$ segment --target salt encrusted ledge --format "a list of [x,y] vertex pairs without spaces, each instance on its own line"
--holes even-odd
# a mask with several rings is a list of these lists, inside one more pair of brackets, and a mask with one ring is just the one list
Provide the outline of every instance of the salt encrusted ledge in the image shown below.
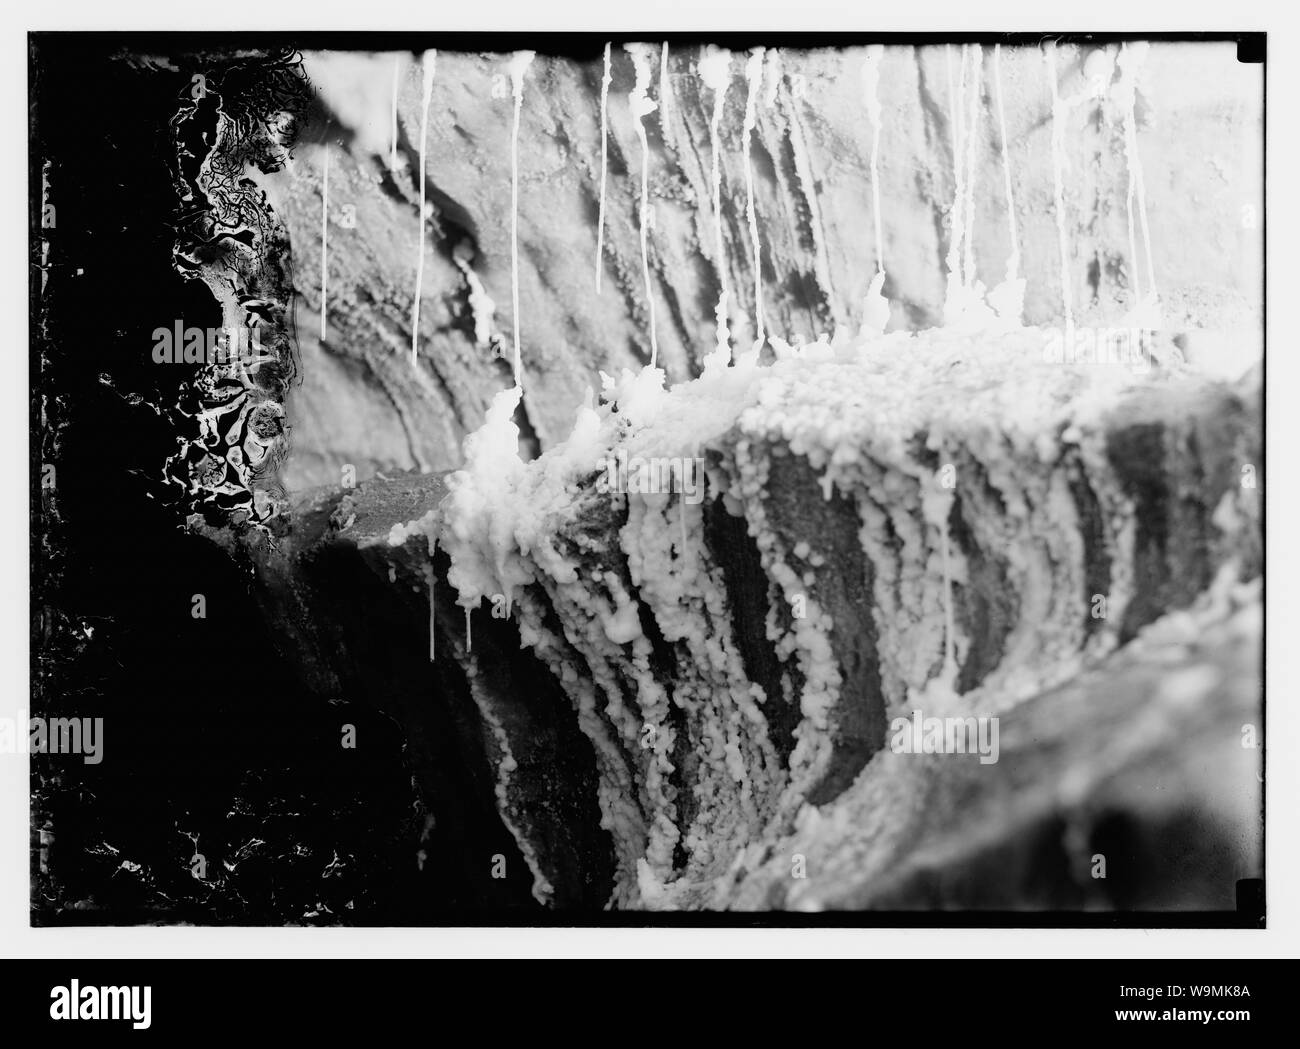
[[[785,906],[792,886],[809,906],[862,893],[852,874],[819,897],[791,873],[792,841],[826,820],[847,843],[859,801],[901,773],[887,737],[892,719],[912,714],[997,716],[1011,731],[1028,702],[1097,666],[1159,616],[1259,575],[1258,488],[1242,482],[1258,467],[1258,411],[1252,396],[1151,361],[1149,345],[1138,364],[1060,364],[1045,359],[1043,331],[972,335],[947,330],[778,348],[774,365],[717,351],[699,379],[666,392],[653,368],[607,380],[601,405],[581,408],[570,439],[527,465],[516,456],[515,390],[499,395],[440,506],[390,530],[389,544],[445,550],[457,601],[473,614],[440,651],[478,681],[484,666],[477,638],[503,615],[564,693],[594,756],[600,826],[611,838],[616,907]],[[537,810],[538,786],[518,770],[537,745],[526,709],[535,691],[519,680],[473,689],[497,774],[497,803],[533,873],[537,899],[549,901],[567,863],[550,848],[556,831]],[[703,491],[610,492],[608,464],[697,459],[703,462]],[[1040,760],[1041,790],[1070,771]],[[992,786],[1006,775],[992,764],[972,782]],[[916,814],[905,808],[885,818],[895,831]],[[1250,665],[1234,648],[1222,659]]]

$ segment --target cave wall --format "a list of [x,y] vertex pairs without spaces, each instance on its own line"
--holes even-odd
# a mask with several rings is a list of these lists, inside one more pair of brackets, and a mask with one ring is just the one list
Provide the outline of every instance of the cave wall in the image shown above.
[[[337,481],[345,463],[363,477],[395,469],[437,470],[458,466],[460,439],[478,425],[492,392],[509,384],[515,324],[511,302],[511,138],[514,103],[505,55],[440,52],[431,85],[425,159],[426,222],[418,220],[423,81],[418,57],[407,53],[308,52],[303,65],[316,94],[314,111],[285,169],[270,176],[249,170],[290,232],[302,381],[288,395],[290,442],[282,475],[290,490]],[[519,134],[519,323],[525,393],[520,419],[526,451],[549,447],[566,435],[586,385],[599,386],[598,373],[649,361],[649,315],[641,271],[638,217],[642,154],[629,104],[634,63],[619,46],[612,48],[602,292],[595,292],[601,161],[601,53],[537,57],[524,75]],[[1232,43],[1153,44],[1138,79],[1135,111],[1153,247],[1152,267],[1169,328],[1216,347],[1232,331],[1232,352],[1247,360],[1258,353],[1262,288],[1262,66],[1239,63]],[[876,266],[869,159],[873,132],[862,96],[863,49],[783,49],[765,54],[751,147],[765,329],[792,341],[861,322],[863,294]],[[669,49],[665,93],[655,45],[650,99],[669,104],[646,118],[649,205],[655,220],[647,239],[659,362],[673,381],[694,375],[713,340],[716,292],[725,277],[734,341],[745,346],[753,335],[754,255],[747,220],[743,133],[747,95],[744,54],[734,54],[719,129],[724,260],[714,247],[709,126],[714,96],[697,75],[698,47]],[[940,323],[954,188],[952,90],[960,81],[960,48],[889,46],[881,62],[880,200],[891,328],[918,329]],[[984,48],[976,111],[973,252],[980,279],[991,287],[1003,278],[1010,245],[997,102],[1004,113],[1028,323],[1061,323],[1062,270],[1052,183],[1052,105],[1047,63],[1038,47],[1003,47],[996,79],[992,47]],[[1079,324],[1113,323],[1133,306],[1134,272],[1147,285],[1147,258],[1130,258],[1122,94],[1116,72],[1094,96],[1088,88],[1097,49],[1063,44],[1054,51],[1059,98],[1080,100],[1063,115],[1064,199],[1071,295]],[[320,339],[322,211],[328,154],[327,337]],[[418,366],[411,367],[412,304],[419,253],[424,252]],[[495,308],[475,310],[476,280]],[[395,166],[391,130],[394,82],[398,136]]]

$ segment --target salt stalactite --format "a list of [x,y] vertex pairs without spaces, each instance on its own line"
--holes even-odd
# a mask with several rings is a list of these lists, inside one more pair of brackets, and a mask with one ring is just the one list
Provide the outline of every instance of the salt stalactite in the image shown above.
[[873,128],[872,149],[870,162],[877,271],[882,273],[884,269],[882,222],[880,209],[879,170],[878,164],[882,117],[882,108],[878,92],[880,73],[880,64],[884,49],[882,45],[873,45],[867,49],[867,55],[862,68],[862,81],[864,102]]
[[428,588],[429,614],[428,626],[429,634],[429,659],[430,663],[436,662],[436,576],[433,566],[436,555],[436,538],[431,538],[429,542],[430,550],[430,560],[422,566]]
[[535,57],[535,52],[527,50],[515,53],[507,67],[511,78],[514,103],[514,119],[511,152],[512,186],[512,221],[511,225],[512,267],[512,297],[514,340],[514,360],[513,371],[515,387],[521,387],[521,351],[520,344],[518,258],[518,140],[523,94],[523,83],[524,73]]
[[629,105],[636,124],[636,132],[641,146],[642,158],[640,207],[639,217],[641,258],[645,292],[649,314],[649,333],[651,348],[650,367],[656,367],[657,357],[656,314],[648,261],[648,232],[647,225],[649,152],[644,123],[644,117],[654,112],[659,107],[645,94],[651,83],[652,71],[648,49],[640,45],[628,44],[625,48],[633,60],[635,72],[634,86],[629,95]]
[[725,360],[730,361],[729,333],[726,326],[728,306],[727,269],[723,238],[720,199],[721,181],[719,139],[719,127],[724,108],[726,90],[729,84],[731,55],[728,51],[709,46],[698,62],[698,71],[702,81],[713,93],[713,105],[710,123],[712,205],[715,231],[715,260],[720,286],[720,296],[716,309],[718,340],[717,352],[720,356],[725,351]]
[[947,51],[954,177],[955,183],[953,204],[950,210],[950,245],[945,259],[948,272],[944,309],[944,324],[955,324],[960,317],[965,281],[963,273],[961,248],[964,238],[964,206],[965,195],[963,155],[964,136],[963,105],[966,90],[967,50],[963,44],[959,87],[954,91],[951,63],[951,51]]
[[755,343],[760,346],[766,341],[763,322],[761,249],[754,200],[753,173],[751,161],[751,138],[756,126],[756,101],[762,86],[762,76],[764,49],[760,47],[752,49],[746,67],[747,93],[742,142],[745,167],[747,199],[747,218],[754,259],[754,291]]
[[326,341],[327,331],[327,291],[328,269],[328,225],[329,203],[329,164],[330,154],[328,141],[323,152],[322,208],[321,219],[321,261],[320,296],[319,338],[322,343]]
[[890,309],[888,301],[883,294],[883,286],[886,276],[884,264],[881,201],[879,182],[879,152],[883,111],[879,96],[880,67],[884,52],[882,44],[868,47],[862,70],[862,86],[863,98],[873,130],[870,172],[872,192],[876,262],[876,272],[870,283],[864,302],[863,330],[882,334],[889,321]]
[[472,652],[472,608],[468,606],[464,607],[465,625],[466,653]]
[[770,110],[774,106],[781,82],[782,74],[781,53],[779,49],[769,49],[766,56],[767,62],[766,71],[764,75],[766,87],[764,98],[764,108]]
[[952,159],[955,182],[954,205],[950,213],[951,220],[950,245],[945,261],[949,272],[949,288],[955,275],[958,284],[962,283],[960,245],[962,237],[961,222],[962,216],[959,204],[964,198],[963,187],[963,171],[961,163],[964,125],[961,116],[963,112],[962,101],[965,92],[966,48],[963,44],[961,56],[960,88],[955,81],[952,68],[951,45],[945,45],[945,54],[948,85]]
[[668,135],[669,112],[671,97],[671,89],[669,79],[669,45],[666,40],[662,45],[659,81],[659,105],[661,133],[666,142]]
[[[1138,74],[1145,61],[1149,46],[1145,41],[1122,45],[1118,61],[1121,77],[1118,91],[1124,111],[1125,151],[1129,175],[1128,204],[1128,225],[1136,305],[1129,315],[1134,326],[1155,329],[1162,326],[1147,213],[1143,172],[1136,134],[1136,94]],[[1136,197],[1146,259],[1147,279],[1146,296],[1142,295],[1137,275],[1138,264],[1133,224],[1133,202]]]
[[974,43],[970,48],[972,67],[971,71],[969,96],[969,127],[965,130],[966,160],[965,188],[966,192],[964,228],[965,232],[965,245],[963,267],[964,282],[967,289],[975,290],[977,286],[973,246],[974,214],[974,193],[977,171],[976,152],[980,111],[983,64],[982,46]]
[[608,131],[607,116],[608,92],[612,79],[611,70],[611,45],[606,43],[604,51],[603,75],[601,85],[600,115],[601,119],[601,174],[598,219],[598,238],[596,262],[596,292],[600,294],[602,283],[603,259],[603,248],[608,161],[607,146]]
[[715,353],[723,365],[729,363],[732,358],[730,342],[730,332],[727,321],[727,295],[725,290],[721,293],[715,308]]
[[1018,326],[1022,323],[1023,309],[1026,281],[1019,276],[1020,256],[1004,105],[1000,55],[1001,44],[996,44],[994,50],[994,78],[1006,204],[1009,225],[1010,245],[1005,278],[987,297],[1001,319]]
[[417,257],[415,289],[412,310],[412,331],[411,362],[413,367],[417,365],[420,315],[425,249],[425,224],[427,219],[426,182],[426,158],[429,108],[436,63],[436,50],[428,50],[421,56],[422,72],[421,115],[419,151],[419,223],[417,241]]
[[1065,119],[1068,113],[1068,105],[1062,102],[1059,93],[1055,60],[1055,42],[1049,42],[1043,51],[1050,87],[1052,107],[1052,126],[1051,143],[1054,192],[1054,207],[1057,224],[1062,290],[1063,317],[1067,334],[1073,330],[1072,297],[1070,283],[1069,252],[1065,215],[1064,194],[1064,149]]
[[400,56],[394,56],[391,108],[390,151],[389,167],[391,172],[396,172],[399,166],[398,149],[398,101],[401,60]]
[[495,303],[487,293],[480,279],[471,265],[475,256],[474,249],[469,241],[460,241],[453,250],[453,261],[465,277],[468,293],[468,303],[473,324],[475,346],[485,348],[490,345],[494,328]]
[[985,329],[997,318],[985,302],[983,284],[977,281],[973,245],[974,209],[974,190],[976,179],[976,153],[981,102],[982,74],[982,49],[979,45],[963,46],[960,82],[954,91],[949,57],[950,100],[952,113],[955,184],[949,249],[946,258],[948,273],[943,315],[945,326],[959,326],[969,330]]

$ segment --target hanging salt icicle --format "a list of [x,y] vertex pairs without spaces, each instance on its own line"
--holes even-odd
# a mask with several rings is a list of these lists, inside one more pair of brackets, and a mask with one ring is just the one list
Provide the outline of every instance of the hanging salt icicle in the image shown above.
[[964,227],[965,235],[965,247],[963,265],[964,286],[978,295],[973,245],[974,215],[974,193],[977,172],[976,151],[980,110],[982,78],[982,46],[974,43],[970,48],[972,66],[968,96],[969,102],[969,127],[965,130],[966,162],[965,188],[966,192]]
[[965,196],[963,155],[962,151],[964,124],[963,117],[967,67],[967,49],[962,45],[960,85],[954,92],[950,49],[947,53],[954,176],[954,198],[950,213],[950,241],[946,259],[948,273],[944,309],[944,324],[955,324],[960,318],[965,282],[961,268],[962,260],[961,246],[964,239],[964,204]]
[[953,131],[954,165],[954,199],[951,211],[951,238],[946,260],[948,274],[943,316],[944,324],[977,330],[985,328],[995,319],[992,310],[984,303],[982,283],[977,281],[973,249],[974,191],[982,80],[982,49],[979,45],[963,46],[960,80],[956,90],[952,90],[951,69],[949,73]]
[[1064,148],[1065,120],[1069,107],[1060,100],[1055,62],[1055,43],[1048,43],[1044,50],[1044,56],[1050,88],[1052,108],[1052,123],[1051,144],[1054,193],[1054,207],[1057,225],[1062,291],[1063,317],[1068,338],[1073,329],[1072,298],[1070,280],[1068,241],[1064,208]]
[[863,98],[873,130],[870,164],[870,172],[875,240],[876,272],[870,283],[864,302],[863,330],[879,334],[883,332],[890,319],[890,306],[882,291],[886,275],[884,266],[881,203],[879,180],[879,151],[883,111],[879,96],[880,70],[884,52],[883,45],[870,45],[867,50],[862,69],[862,88]]
[[472,652],[472,609],[467,606],[464,608],[465,622],[466,653]]
[[330,149],[327,141],[323,151],[322,209],[321,218],[321,261],[320,294],[319,338],[322,343],[326,342],[327,330],[328,231],[329,195],[329,171]]
[[669,110],[671,97],[671,92],[668,72],[669,60],[669,46],[667,40],[662,44],[659,83],[659,105],[661,134],[666,142],[668,137]]
[[391,105],[390,152],[389,166],[391,172],[396,172],[399,166],[398,153],[398,100],[400,77],[400,55],[394,57]]
[[[1145,41],[1122,45],[1118,61],[1121,74],[1120,88],[1121,102],[1124,108],[1125,150],[1130,182],[1128,195],[1130,244],[1134,274],[1135,296],[1139,300],[1127,317],[1127,326],[1156,330],[1163,326],[1159,297],[1155,279],[1153,257],[1146,204],[1144,179],[1136,132],[1136,94],[1138,74],[1145,61],[1149,46]],[[1136,247],[1133,229],[1132,204],[1136,195],[1147,269],[1147,289],[1144,297],[1138,289]]]
[[412,310],[412,334],[411,361],[413,368],[418,362],[419,329],[425,249],[425,225],[427,218],[426,183],[426,157],[429,107],[436,64],[436,50],[428,50],[421,55],[422,77],[420,139],[418,152],[419,156],[419,205],[415,291]]
[[510,61],[508,68],[511,79],[514,104],[514,117],[511,154],[512,188],[512,294],[514,345],[514,362],[513,371],[515,387],[521,387],[521,351],[520,344],[518,258],[518,140],[523,94],[523,83],[524,73],[535,57],[535,51],[517,51]]
[[747,95],[743,131],[743,150],[746,180],[747,202],[747,217],[753,253],[754,275],[755,346],[761,346],[765,341],[763,319],[761,261],[761,249],[754,200],[753,173],[751,161],[751,138],[756,126],[756,102],[762,83],[762,73],[764,49],[760,47],[751,50],[750,57],[746,65]]
[[764,97],[764,108],[770,110],[774,106],[780,86],[782,75],[781,53],[779,49],[774,48],[767,51],[766,56],[766,69],[764,76],[766,87]]
[[941,535],[944,599],[945,631],[944,629],[945,646],[944,676],[950,685],[955,683],[957,668],[955,652],[955,619],[953,605],[953,586],[950,562],[951,555],[950,548],[951,541],[947,513],[941,516]]
[[611,45],[607,42],[604,49],[603,75],[601,85],[600,115],[601,119],[601,174],[598,219],[598,238],[596,262],[596,292],[601,292],[603,265],[603,245],[607,175],[607,136],[608,132],[607,117],[608,92],[611,81]]
[[715,348],[703,356],[702,363],[703,367],[702,376],[713,376],[717,370],[725,370],[731,362],[732,354],[729,340],[730,334],[727,324],[725,291],[720,297],[715,307]]
[[1019,274],[1020,254],[1009,155],[1009,148],[1004,107],[1000,57],[1000,44],[996,44],[994,50],[994,77],[1005,195],[1009,227],[1010,249],[1007,261],[1005,279],[988,294],[988,301],[995,309],[1001,319],[1017,326],[1021,325],[1026,282]]
[[864,101],[873,130],[870,162],[877,272],[883,272],[883,242],[879,184],[879,149],[882,119],[882,108],[879,97],[880,64],[884,49],[882,45],[873,45],[867,48],[867,54],[862,69],[862,84]]
[[644,117],[654,112],[658,107],[646,94],[651,81],[652,71],[648,49],[640,45],[629,44],[624,46],[633,60],[635,75],[634,87],[629,95],[629,105],[636,124],[636,132],[640,143],[642,155],[641,188],[639,217],[641,257],[645,292],[649,314],[649,333],[651,348],[650,366],[655,368],[657,360],[656,314],[648,261],[648,232],[647,228],[649,155],[644,123]]
[[951,135],[951,150],[955,183],[954,205],[950,212],[951,222],[949,250],[945,259],[949,274],[949,287],[954,276],[959,284],[963,281],[960,270],[961,258],[959,247],[963,234],[961,223],[963,217],[958,203],[964,199],[962,158],[963,107],[966,67],[966,46],[962,46],[961,57],[960,88],[954,81],[952,65],[951,46],[945,45],[949,101],[949,120]]
[[716,310],[718,342],[716,352],[726,364],[731,358],[727,320],[728,299],[725,251],[723,241],[720,196],[721,181],[719,141],[719,127],[724,107],[725,95],[730,79],[730,52],[710,46],[699,60],[698,71],[702,81],[713,92],[713,105],[709,128],[710,132],[712,202],[715,232],[715,260],[720,286],[720,295]]
[[428,623],[429,637],[429,659],[431,663],[435,662],[436,656],[436,577],[433,565],[436,557],[436,538],[430,541],[430,560],[422,567],[428,585],[429,603],[429,619]]

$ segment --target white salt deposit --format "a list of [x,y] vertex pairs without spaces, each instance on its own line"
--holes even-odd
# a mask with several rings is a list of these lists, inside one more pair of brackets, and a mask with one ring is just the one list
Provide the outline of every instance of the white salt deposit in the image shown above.
[[514,118],[511,149],[512,222],[511,228],[512,276],[512,297],[514,336],[514,355],[513,372],[516,388],[522,384],[522,363],[520,341],[520,324],[518,254],[518,150],[519,127],[523,97],[524,74],[535,57],[535,52],[527,50],[517,52],[508,63],[508,71],[511,79],[514,104]]
[[[518,124],[527,51],[510,63],[516,108],[512,168],[515,387],[495,395],[483,426],[465,440],[463,468],[448,477],[449,493],[436,511],[390,532],[395,545],[418,533],[443,541],[470,642],[472,610],[499,593],[515,613],[521,638],[565,685],[597,757],[601,823],[614,837],[617,867],[613,905],[675,906],[690,893],[717,893],[758,856],[747,852],[766,827],[816,836],[827,823],[803,800],[828,770],[842,682],[831,611],[818,601],[816,571],[826,560],[803,540],[791,546],[774,514],[769,472],[776,457],[794,456],[815,474],[825,498],[847,493],[862,520],[858,540],[869,564],[881,688],[889,709],[955,710],[978,699],[990,712],[1006,708],[1075,672],[1085,652],[1111,647],[1135,582],[1125,574],[1126,497],[1106,487],[1104,465],[1092,477],[1112,550],[1111,622],[1089,641],[1077,609],[1059,595],[1083,592],[1085,558],[1072,497],[1059,463],[1066,445],[1085,461],[1104,462],[1104,450],[1088,442],[1100,419],[1131,386],[1164,380],[1159,372],[1054,357],[1049,332],[1020,325],[1024,298],[1000,60],[994,48],[993,79],[1010,242],[1005,278],[985,302],[972,249],[984,66],[980,46],[963,47],[959,77],[948,67],[954,184],[943,329],[888,333],[878,156],[881,128],[880,49],[870,49],[862,71],[863,101],[873,128],[871,171],[877,264],[860,329],[793,345],[772,336],[772,364],[758,361],[764,344],[760,251],[750,150],[760,96],[772,107],[780,79],[778,56],[769,54],[764,97],[764,49],[750,52],[742,134],[749,233],[755,264],[755,343],[733,359],[727,324],[726,260],[722,232],[719,128],[730,76],[730,54],[709,47],[697,65],[713,104],[710,134],[716,262],[721,289],[716,311],[716,344],[697,379],[668,388],[658,367],[647,246],[648,147],[645,130],[653,50],[629,44],[636,79],[628,99],[642,149],[641,262],[650,310],[651,367],[602,376],[600,404],[588,389],[569,438],[525,464],[512,417],[521,400],[517,255]],[[727,586],[704,538],[704,513],[685,498],[685,467],[705,455],[706,497],[744,519],[774,596],[764,627],[783,670],[778,697],[751,681],[733,632]],[[962,517],[982,547],[1003,550],[1007,586],[1018,602],[1000,660],[975,692],[957,695],[958,673],[973,643],[953,595],[971,585],[964,546],[949,533],[956,485],[937,482],[933,461],[958,456],[984,472],[984,484],[961,489],[972,508]],[[1066,328],[1073,324],[1065,214],[1065,118],[1075,105],[1106,90],[1113,71],[1105,54],[1086,63],[1084,92],[1061,99],[1051,44],[1044,53],[1051,88],[1053,189]],[[681,464],[676,490],[605,492],[595,482],[615,457]],[[1140,164],[1132,140],[1131,99],[1124,95],[1131,184],[1147,250],[1148,290],[1130,316],[1158,320]],[[689,728],[691,799],[678,797],[670,706]],[[798,709],[789,761],[779,759],[768,732],[772,701]],[[602,181],[596,286],[602,263],[609,46],[602,90]],[[654,668],[661,657],[645,630],[650,619],[673,655],[671,697]],[[500,726],[498,801],[506,817],[513,760]],[[1121,93],[1133,89],[1141,51],[1120,59]],[[660,103],[667,103],[667,45],[659,62]],[[527,849],[541,897],[551,888]]]
[[979,139],[979,117],[982,109],[981,100],[983,60],[982,47],[973,43],[970,47],[971,64],[970,81],[968,94],[969,124],[964,133],[966,147],[965,160],[966,165],[964,215],[963,225],[965,236],[963,271],[964,283],[968,289],[976,289],[978,285],[973,249],[974,245],[974,199],[978,168],[976,161],[976,149]]
[[781,83],[782,75],[781,53],[779,49],[771,48],[766,51],[766,62],[764,75],[765,91],[763,100],[764,108],[770,110],[775,104]]
[[436,67],[436,50],[427,50],[421,57],[422,77],[418,185],[419,201],[416,274],[412,311],[412,336],[411,357],[412,367],[418,363],[419,331],[425,251],[425,224],[429,215],[426,197],[428,119],[432,88]]
[[765,339],[762,297],[762,267],[759,234],[754,198],[753,173],[751,159],[751,137],[756,125],[756,110],[757,98],[762,86],[763,48],[753,48],[746,66],[747,93],[742,141],[745,167],[747,202],[746,212],[753,253],[755,332],[756,343],[761,346]]
[[1064,194],[1065,160],[1064,138],[1069,107],[1060,98],[1055,60],[1056,44],[1049,43],[1043,50],[1050,90],[1052,120],[1051,143],[1054,209],[1058,233],[1063,320],[1067,331],[1073,329],[1073,317],[1068,235],[1066,225]]
[[890,309],[888,301],[883,294],[885,275],[882,216],[879,171],[879,154],[883,112],[879,96],[879,85],[884,49],[880,44],[868,47],[862,70],[862,86],[863,98],[873,130],[870,169],[876,260],[876,273],[869,285],[864,304],[863,331],[868,332],[883,333],[890,319]]
[[730,81],[731,52],[708,46],[697,64],[700,78],[713,95],[713,104],[709,127],[710,132],[712,205],[715,236],[715,263],[721,290],[717,309],[719,340],[723,338],[726,331],[727,287],[727,265],[722,231],[719,127],[724,108],[726,91]]
[[661,134],[666,142],[669,135],[669,113],[671,101],[671,85],[669,79],[669,46],[666,41],[662,44],[659,81],[659,105]]
[[1003,98],[1004,94],[1001,70],[1001,45],[996,43],[994,51],[994,82],[1001,151],[1006,209],[1008,219],[1010,247],[1004,280],[989,293],[988,302],[1003,320],[1019,326],[1022,322],[1026,280],[1019,276],[1020,252],[1007,132]]
[[604,232],[608,159],[608,129],[607,116],[609,87],[612,80],[611,69],[611,45],[606,43],[604,50],[600,103],[601,133],[601,173],[599,197],[597,254],[596,259],[596,292],[600,293],[602,284]]
[[475,343],[479,348],[485,348],[490,344],[495,325],[495,303],[486,291],[479,277],[472,267],[473,250],[467,242],[461,242],[453,252],[453,260],[464,275],[469,290],[468,301],[473,323]]
[[634,86],[629,95],[629,106],[636,123],[636,132],[640,143],[642,156],[640,204],[639,215],[641,259],[645,293],[649,317],[650,367],[655,368],[657,361],[656,314],[648,261],[648,236],[647,223],[649,152],[643,118],[656,111],[658,105],[647,96],[652,74],[649,49],[646,45],[627,44],[625,48],[633,59],[635,74]]
[[[741,843],[769,820],[788,819],[831,760],[830,721],[843,682],[829,634],[834,624],[803,576],[807,548],[787,551],[767,518],[767,469],[774,446],[801,457],[835,489],[860,492],[863,548],[873,565],[881,681],[891,706],[923,702],[935,712],[956,704],[956,671],[970,643],[955,618],[953,590],[965,581],[966,564],[946,528],[953,497],[909,448],[909,434],[928,433],[931,449],[960,447],[980,459],[1007,504],[1002,517],[1035,537],[1070,512],[1019,465],[1040,455],[1043,433],[1079,432],[1129,386],[1152,379],[1123,368],[1051,363],[1044,359],[1045,332],[1032,328],[986,335],[943,330],[836,338],[794,347],[774,338],[775,364],[761,365],[756,350],[740,355],[732,367],[715,356],[700,378],[668,388],[658,367],[603,376],[601,403],[581,406],[571,437],[526,465],[519,457],[513,415],[520,391],[498,393],[485,426],[466,440],[464,469],[452,475],[436,528],[452,561],[449,577],[467,611],[494,593],[511,594],[523,636],[577,695],[583,695],[564,644],[576,645],[590,674],[588,702],[604,710],[620,745],[579,714],[601,757],[603,819],[623,838],[619,876],[624,903],[671,905],[687,883],[673,879],[672,854],[681,843],[699,876],[721,877],[735,855],[710,851],[734,832]],[[801,598],[807,614],[784,623],[769,616],[768,632],[780,661],[799,666],[803,691],[791,698],[801,713],[788,773],[771,772],[761,693],[749,679],[725,617],[726,589],[703,541],[703,516],[676,494],[626,494],[627,522],[616,534],[621,553],[610,560],[604,536],[590,533],[605,511],[589,480],[608,455],[690,457],[703,449],[722,454],[724,472],[708,471],[708,495],[745,514],[768,576],[790,604]],[[1037,544],[1024,543],[1007,573],[1024,606],[1002,670],[990,675],[992,694],[1009,703],[1074,667],[1065,648],[1084,643],[1071,611],[1053,607],[1050,596],[1076,584],[1052,580],[1076,559],[1063,546],[1045,562]],[[698,817],[721,823],[678,826],[678,801],[668,786],[673,752],[660,741],[647,752],[638,745],[643,725],[663,725],[668,700],[650,667],[651,647],[642,630],[638,602],[651,612],[665,640],[691,647],[690,662],[677,666],[676,698],[702,736],[695,775]],[[539,586],[567,625],[565,639],[552,639],[527,588]],[[621,786],[619,750],[644,756],[641,787]],[[627,789],[642,790],[648,823],[625,809]],[[897,551],[881,541],[882,514],[903,545]],[[625,559],[630,580],[606,567]]]
[[[429,616],[428,622],[429,644],[429,660],[432,664],[436,659],[436,576],[433,566],[433,555],[436,548],[436,538],[430,537],[430,559],[421,566],[428,590]],[[390,582],[396,579],[390,576]]]
[[961,287],[965,283],[961,269],[961,246],[964,239],[964,215],[962,206],[965,198],[964,188],[963,147],[965,86],[967,67],[967,53],[964,45],[961,54],[960,81],[955,83],[953,79],[951,45],[945,47],[949,93],[949,120],[951,131],[951,147],[954,176],[954,197],[950,212],[950,241],[946,258],[948,295],[945,307],[945,316],[949,313],[947,303],[954,297],[954,286]]

